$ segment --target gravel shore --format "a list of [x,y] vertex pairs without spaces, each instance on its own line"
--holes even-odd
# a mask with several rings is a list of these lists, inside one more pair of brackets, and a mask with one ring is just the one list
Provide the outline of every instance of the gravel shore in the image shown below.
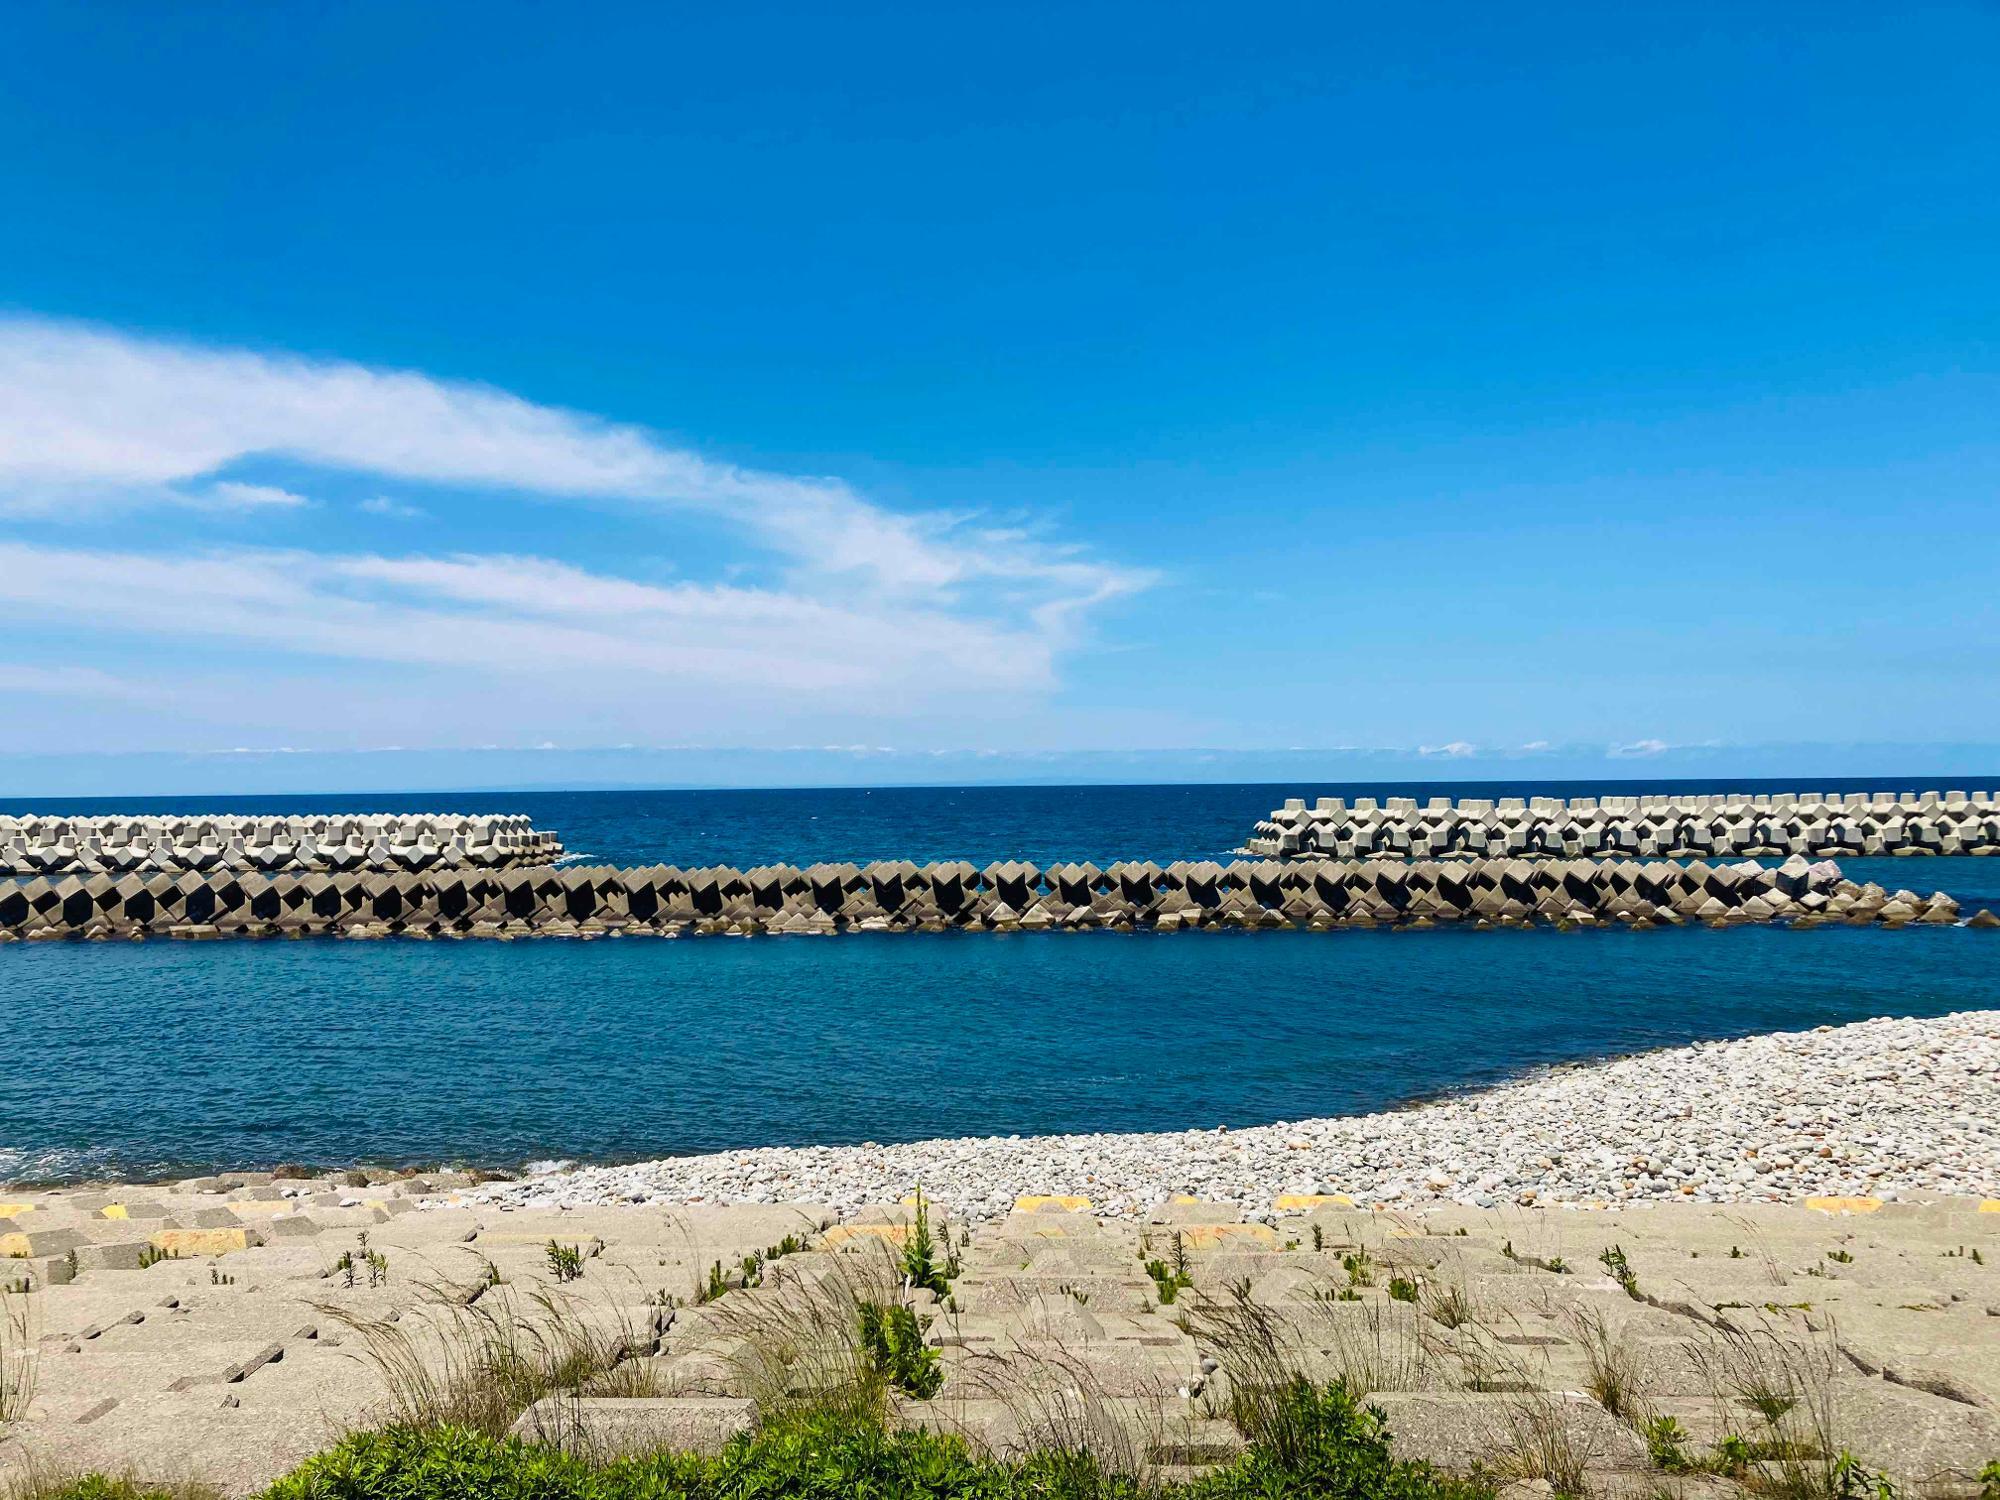
[[1081,1194],[1106,1216],[1140,1216],[1177,1193],[1238,1204],[1254,1218],[1280,1193],[1323,1192],[1410,1209],[1444,1205],[1795,1201],[1812,1195],[2000,1195],[2000,1009],[1885,1020],[1707,1043],[1548,1071],[1490,1090],[1386,1113],[1179,1133],[963,1138],[880,1146],[747,1149],[622,1166],[558,1170],[478,1191],[481,1201],[540,1207],[643,1203],[802,1202],[848,1212],[922,1189],[955,1220],[976,1222],[1007,1213],[1019,1193]]

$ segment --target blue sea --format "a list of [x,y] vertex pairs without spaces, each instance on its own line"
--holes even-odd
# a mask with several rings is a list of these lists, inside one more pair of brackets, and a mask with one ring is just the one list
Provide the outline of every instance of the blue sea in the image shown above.
[[[262,942],[9,945],[0,958],[0,1181],[149,1176],[294,1161],[316,1164],[622,1160],[751,1145],[891,1141],[946,1135],[1236,1126],[1387,1107],[1560,1064],[1705,1038],[2000,1005],[2000,936],[1954,928],[1475,932],[1447,927],[1425,932],[937,935],[491,943]],[[1285,795],[1585,795],[1638,791],[1865,789],[1775,782],[1329,785],[501,793],[0,804],[0,811],[284,811],[317,808],[526,812],[593,863],[753,864],[831,860],[1224,858]],[[2000,858],[1846,861],[1850,875],[2000,908]]]

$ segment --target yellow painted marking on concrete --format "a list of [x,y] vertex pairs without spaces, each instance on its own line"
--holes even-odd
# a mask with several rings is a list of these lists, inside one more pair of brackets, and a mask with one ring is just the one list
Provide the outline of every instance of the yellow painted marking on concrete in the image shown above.
[[0,1235],[0,1258],[25,1258],[29,1256],[30,1250],[27,1233],[22,1232],[12,1232]]
[[249,1232],[242,1228],[209,1228],[205,1229],[170,1229],[158,1231],[150,1236],[150,1244],[170,1256],[195,1257],[226,1254],[250,1248]]
[[1271,1226],[1255,1223],[1224,1223],[1175,1226],[1173,1231],[1183,1243],[1193,1248],[1207,1248],[1226,1244],[1233,1241],[1248,1241],[1268,1246],[1277,1244],[1277,1233]]
[[1987,1213],[2000,1213],[2000,1198],[1983,1200],[1978,1206],[1976,1212]]
[[0,1203],[0,1218],[16,1219],[36,1211],[37,1205],[25,1203]]
[[832,1249],[863,1239],[871,1239],[900,1246],[905,1243],[910,1233],[909,1225],[876,1223],[872,1224],[847,1224],[835,1225],[824,1232],[823,1243],[826,1248]]
[[1088,1197],[1056,1195],[1022,1195],[1015,1200],[1014,1211],[1020,1213],[1035,1213],[1051,1208],[1074,1212],[1091,1210],[1092,1204]]
[[1306,1211],[1325,1206],[1354,1207],[1354,1200],[1346,1194],[1335,1193],[1331,1194],[1281,1194],[1273,1200],[1273,1209],[1280,1212]]
[[1825,1213],[1862,1214],[1875,1212],[1882,1207],[1882,1200],[1872,1197],[1847,1197],[1828,1196],[1807,1198],[1804,1203],[1805,1208]]
[[107,1220],[128,1220],[128,1213],[126,1205],[113,1203],[106,1205],[99,1210],[99,1216]]
[[1175,1205],[1198,1205],[1204,1201],[1193,1195],[1179,1194],[1172,1197],[1171,1202]]

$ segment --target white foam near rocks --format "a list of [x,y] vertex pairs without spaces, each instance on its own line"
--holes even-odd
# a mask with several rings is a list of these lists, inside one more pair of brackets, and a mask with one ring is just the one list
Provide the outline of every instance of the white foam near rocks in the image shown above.
[[1884,1019],[1677,1048],[1545,1072],[1482,1092],[1390,1112],[1232,1130],[930,1140],[902,1145],[748,1149],[613,1167],[584,1167],[479,1190],[481,1201],[539,1207],[642,1203],[805,1202],[845,1212],[922,1190],[955,1220],[982,1220],[1009,1212],[1018,1194],[1081,1194],[1104,1216],[1142,1215],[1177,1193],[1240,1204],[1251,1215],[1267,1212],[1278,1193],[1325,1192],[1408,1209],[1457,1204],[1795,1201],[1813,1195],[2000,1195],[2000,1009],[1925,1018]]

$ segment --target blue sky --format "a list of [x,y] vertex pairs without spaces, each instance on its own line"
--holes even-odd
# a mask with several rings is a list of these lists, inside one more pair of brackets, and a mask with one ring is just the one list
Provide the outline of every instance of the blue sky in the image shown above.
[[175,790],[159,756],[408,750],[476,782],[485,749],[886,747],[898,753],[1366,750],[1378,762],[1619,768],[1724,751],[1746,770],[1821,775],[1920,744],[2000,765],[1994,589],[2000,136],[1991,78],[2000,18],[1990,6],[899,7],[131,6],[16,3],[0,26],[0,755],[26,791],[48,765],[102,755],[106,790]]

